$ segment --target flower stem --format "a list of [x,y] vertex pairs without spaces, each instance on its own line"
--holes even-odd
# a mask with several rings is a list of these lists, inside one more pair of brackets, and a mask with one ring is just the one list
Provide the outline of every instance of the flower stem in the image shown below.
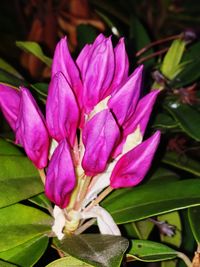
[[96,218],[92,218],[94,219],[91,219],[78,228],[74,233],[76,235],[78,235],[85,231],[86,229],[93,225],[96,220]]
[[46,176],[44,169],[38,169],[39,174],[42,181],[45,186]]
[[91,177],[87,176],[86,177],[85,175],[83,184],[79,189],[79,191],[77,195],[77,200],[74,206],[75,211],[76,210],[79,210],[81,206],[82,202],[84,199],[84,198],[86,195],[88,188],[89,185],[91,180]]
[[152,47],[156,45],[158,45],[172,40],[177,39],[181,37],[180,33],[179,35],[175,35],[164,38],[151,43],[144,47],[136,53],[136,57],[137,57],[144,53]]
[[95,199],[95,200],[91,202],[87,208],[86,207],[85,211],[91,210],[90,209],[99,203],[109,194],[113,191],[113,188],[109,186]]
[[182,252],[178,252],[177,255],[179,258],[183,260],[187,267],[192,267],[192,263],[188,257],[183,253]]

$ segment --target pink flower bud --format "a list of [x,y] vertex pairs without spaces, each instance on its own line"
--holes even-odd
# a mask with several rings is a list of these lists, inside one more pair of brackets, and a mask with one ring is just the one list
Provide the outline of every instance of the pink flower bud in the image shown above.
[[62,73],[58,71],[58,73],[54,75],[49,86],[48,95],[46,105],[46,114],[47,126],[50,134],[55,140],[60,141],[66,137],[70,144],[72,148],[73,147],[77,129],[79,120],[79,109],[73,92],[69,84]]
[[49,149],[49,141],[48,132],[46,128],[43,116],[38,107],[34,99],[30,93],[27,89],[22,87],[20,93],[21,94],[20,101],[19,112],[18,117],[16,123],[16,142],[23,146],[28,156],[33,162],[37,168],[41,169],[47,166],[48,155]]
[[93,176],[104,171],[112,151],[119,140],[120,132],[116,122],[114,118],[108,109],[98,112],[90,121],[88,121],[83,130],[83,143],[85,147],[85,152],[82,163],[82,166],[85,171],[86,175]]
[[111,187],[117,189],[117,188],[130,187],[134,186],[141,182],[149,169],[160,139],[160,133],[158,130],[155,134],[145,141],[133,149],[122,156],[116,164],[111,175],[110,182]]
[[62,140],[54,152],[48,167],[46,180],[45,187],[45,193],[49,199],[53,202],[58,206],[63,209],[66,207],[70,199],[70,195],[72,190],[74,189],[76,181],[73,163],[72,160],[69,147],[66,140]]
[[16,90],[16,89],[6,85],[2,84],[0,84],[0,108],[2,112],[9,124],[11,128],[15,131],[17,118],[19,113],[20,95],[19,91]]

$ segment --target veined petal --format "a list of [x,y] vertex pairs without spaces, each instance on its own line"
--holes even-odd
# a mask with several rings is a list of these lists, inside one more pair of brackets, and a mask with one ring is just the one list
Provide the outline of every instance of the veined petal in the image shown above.
[[99,43],[92,52],[89,59],[88,64],[86,71],[82,73],[82,78],[84,82],[83,87],[84,87],[83,92],[83,105],[86,113],[89,113],[97,103],[110,94],[110,86],[113,78],[115,66],[114,61],[114,54],[111,40],[112,39],[108,38]]
[[45,187],[45,193],[49,199],[53,202],[58,206],[63,209],[67,206],[68,202],[69,202],[71,193],[75,186],[76,181],[74,168],[69,146],[66,140],[65,139],[60,142],[58,146],[55,150],[53,154],[48,167],[46,180]]
[[73,147],[77,129],[79,121],[79,109],[73,92],[69,84],[62,73],[58,72],[52,79],[49,87],[47,100],[46,107],[46,115],[47,125],[50,135],[58,142],[65,138],[69,141],[70,145]]
[[21,92],[20,90],[21,95],[19,112],[18,117],[16,123],[16,142],[21,144],[24,148],[28,157],[30,158],[37,168],[41,169],[46,167],[48,158],[49,148],[49,139],[48,132],[45,125],[44,118],[37,104],[29,91],[25,88],[21,87]]
[[160,133],[158,130],[155,134],[145,141],[121,157],[115,166],[110,179],[111,184],[110,182],[111,187],[116,189],[118,188],[127,187],[131,187],[136,185],[141,182],[144,177],[146,174],[151,164],[160,139]]
[[125,123],[133,116],[136,106],[140,93],[141,84],[142,80],[142,76],[143,66],[139,66],[134,72],[122,86],[122,87],[115,91],[114,92],[109,100],[108,105],[116,117],[119,124],[121,127]]
[[64,37],[59,42],[56,47],[54,54],[52,66],[52,78],[57,72],[61,72],[63,73],[74,92],[78,101],[80,106],[81,106],[82,85],[82,84],[79,71],[77,67],[70,54],[67,44],[67,39],[68,38]]
[[118,142],[119,141],[120,133],[118,126],[115,120],[110,111],[107,109],[98,113],[90,120],[86,124],[83,130],[83,143],[85,147],[85,151],[82,163],[82,166],[85,171],[86,175],[93,176],[104,171],[105,169],[111,153],[113,149]]
[[0,108],[7,121],[12,129],[15,131],[17,118],[19,113],[20,95],[19,91],[7,85],[1,84],[0,85]]
[[96,48],[99,44],[106,40],[105,36],[102,33],[98,35],[93,44],[86,44],[82,50],[81,51],[76,61],[78,67],[81,72],[82,77],[85,77],[85,74],[87,70],[91,55]]
[[115,70],[113,80],[111,86],[111,92],[112,92],[121,84],[128,78],[129,64],[129,62],[127,54],[125,49],[124,38],[121,38],[118,43],[116,47],[114,48],[115,64]]
[[124,126],[124,135],[126,136],[134,131],[137,127],[139,125],[142,135],[144,135],[152,110],[157,97],[160,92],[159,90],[154,90],[142,98],[138,103],[134,114],[131,119],[126,123],[128,124]]
[[99,228],[101,234],[106,235],[113,235],[120,236],[121,234],[119,229],[117,225],[110,214],[103,208],[99,206],[94,206],[91,210],[87,211],[81,213],[83,219],[93,218],[97,218],[97,224]]

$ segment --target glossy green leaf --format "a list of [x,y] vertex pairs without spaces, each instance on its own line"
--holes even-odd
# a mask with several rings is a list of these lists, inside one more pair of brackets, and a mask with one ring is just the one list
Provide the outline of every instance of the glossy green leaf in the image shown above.
[[[136,52],[143,48],[151,42],[151,41],[146,30],[138,18],[132,15],[131,17],[130,24],[130,38],[134,40],[134,45],[136,49]],[[143,57],[145,57],[154,52],[152,48],[150,49],[149,49],[144,53],[140,56],[140,60]],[[151,65],[155,62],[154,58],[152,58],[148,60],[143,63],[147,66]]]
[[0,83],[2,83],[13,86],[18,87],[22,85],[27,85],[27,83],[22,79],[20,79],[13,75],[8,72],[4,71],[5,70],[0,69]]
[[22,152],[15,146],[1,139],[0,140],[0,207],[4,207],[28,198],[43,192],[44,188],[40,178],[37,170],[32,163],[27,157],[23,156]]
[[1,57],[0,60],[0,69],[4,70],[9,73],[15,76],[20,79],[24,79],[23,78],[16,69],[3,59]]
[[121,263],[124,254],[129,244],[128,240],[120,236],[103,235],[97,234],[82,234],[84,235],[71,236],[67,236],[64,240],[60,242],[56,242],[57,247],[65,253],[69,254],[76,258],[85,262],[93,265],[97,267],[119,267]]
[[70,267],[74,266],[75,267],[92,267],[93,265],[88,264],[84,262],[70,256],[66,257],[65,257],[61,259],[54,261],[47,265],[46,267],[68,267],[66,266]]
[[0,260],[0,266],[3,267],[18,267],[18,266],[11,263],[6,262],[2,260]]
[[167,78],[171,80],[172,79],[182,70],[182,66],[180,64],[181,59],[183,55],[183,53],[185,49],[186,42],[185,41],[181,39],[178,39],[173,41],[167,53],[164,58],[163,62],[161,66],[161,71]]
[[30,201],[39,206],[46,209],[51,212],[52,212],[52,205],[48,198],[46,197],[44,193],[40,193],[42,194],[39,194],[29,199],[29,201]]
[[170,165],[182,170],[186,171],[193,174],[197,176],[200,176],[200,165],[198,161],[188,157],[186,154],[180,154],[176,152],[168,151],[168,153],[167,151],[162,159],[163,162]]
[[127,251],[128,260],[138,260],[148,262],[153,262],[166,260],[176,258],[177,256],[177,252],[169,247],[160,243],[152,242],[153,241],[136,240],[132,240],[131,242],[131,246],[128,252]]
[[34,89],[33,90],[37,91],[35,92],[39,94],[37,95],[39,95],[45,98],[45,99],[47,98],[48,90],[48,84],[44,83],[36,83],[34,84],[33,84],[30,86]]
[[197,243],[200,243],[200,207],[193,207],[188,210],[188,215],[191,228],[193,235]]
[[163,130],[167,129],[176,128],[178,126],[178,122],[176,121],[170,116],[164,113],[161,113],[157,114],[153,123],[153,127],[159,129],[165,129]]
[[148,181],[148,183],[157,182],[167,182],[172,181],[179,180],[179,176],[174,172],[168,169],[161,167],[155,170],[155,171],[150,177]]
[[79,48],[82,49],[86,44],[91,43],[93,42],[97,35],[97,31],[96,30],[93,26],[89,25],[86,25],[82,24],[77,27],[77,36]]
[[0,253],[0,258],[6,261],[16,264],[21,267],[30,267],[34,265],[39,259],[43,254],[47,247],[48,243],[48,237],[46,236],[41,236],[34,238],[18,246]]
[[51,230],[52,218],[43,212],[34,208],[30,207],[20,204],[16,204],[0,209],[0,252],[5,251],[11,249],[24,243],[36,237],[38,237],[42,234],[48,234]]
[[[188,217],[188,210],[183,210],[179,212],[181,213],[181,215],[182,223],[183,221],[182,228],[182,243],[181,245],[182,251],[187,251],[188,256],[189,255],[193,255],[194,254],[194,250],[196,247],[196,242],[193,236],[193,234],[191,230],[191,228]],[[179,261],[177,265],[177,267],[186,267],[186,265],[183,261]]]
[[20,149],[15,145],[10,142],[7,141],[1,138],[0,139],[0,155],[24,155]]
[[182,226],[180,216],[178,212],[170,212],[172,213],[162,214],[164,215],[159,215],[157,218],[159,221],[168,223],[170,225],[175,227],[174,235],[172,236],[168,236],[161,233],[160,236],[162,242],[167,244],[170,245],[174,246],[178,248],[180,247],[182,240],[182,235],[181,237],[182,230]]
[[177,260],[168,260],[166,261],[162,261],[161,266],[162,267],[176,267],[177,265]]
[[25,41],[17,41],[16,44],[16,46],[28,53],[29,53],[35,56],[48,66],[50,67],[52,63],[52,59],[48,57],[43,53],[42,49],[39,44],[35,42]]
[[171,182],[167,182],[160,184],[153,183],[139,186],[134,188],[126,189],[121,189],[117,190],[108,196],[101,204],[109,212],[110,212],[116,222],[116,223],[120,224],[139,220],[172,211],[186,208],[199,205],[200,201],[200,180],[194,179],[179,181]]
[[198,71],[200,67],[200,58],[199,58],[195,60],[187,64],[187,65],[174,79],[169,85],[172,87],[179,88],[187,85],[194,82],[200,78],[200,72]]
[[154,225],[151,221],[147,220],[141,220],[141,221],[129,223],[124,225],[127,234],[129,238],[133,238],[144,239],[144,240],[148,239],[148,238],[154,227]]
[[179,124],[179,125],[182,129],[184,131],[191,137],[197,141],[200,141],[200,112],[193,107],[189,105],[185,104],[182,104],[176,100],[170,100],[165,103],[165,107],[169,113],[170,113]]

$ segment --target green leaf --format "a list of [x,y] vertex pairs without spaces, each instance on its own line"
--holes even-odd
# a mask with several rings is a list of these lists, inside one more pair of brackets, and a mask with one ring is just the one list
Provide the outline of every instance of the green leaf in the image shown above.
[[179,88],[185,86],[194,82],[200,78],[200,71],[199,73],[200,65],[200,58],[199,58],[188,64],[187,65],[175,78],[174,76],[174,80],[173,80],[168,84],[172,87]]
[[51,230],[52,218],[43,212],[34,208],[30,207],[20,204],[16,204],[0,209],[0,251],[2,252],[11,249],[24,243],[36,237],[42,236],[40,234],[48,234]]
[[170,100],[172,101],[167,101],[164,106],[167,110],[179,124],[179,125],[184,132],[185,132],[191,137],[197,141],[200,141],[200,112],[193,107],[186,104],[182,104],[180,103],[176,100]]
[[153,123],[153,127],[159,129],[165,129],[163,130],[167,129],[176,128],[178,126],[178,122],[176,121],[170,116],[164,113],[160,113],[158,114],[157,114],[155,119]]
[[191,229],[194,237],[197,243],[200,243],[200,207],[193,207],[188,210],[188,215]]
[[52,211],[52,207],[51,203],[48,198],[43,194],[45,193],[41,193],[41,194],[35,196],[29,199],[29,201],[30,201],[37,205],[50,211]]
[[25,41],[17,41],[16,44],[16,46],[28,53],[32,54],[33,55],[39,59],[48,66],[50,67],[52,63],[52,59],[48,57],[43,53],[42,49],[39,44],[35,42]]
[[185,41],[181,39],[178,39],[173,41],[167,53],[164,58],[163,62],[161,66],[161,71],[167,78],[171,80],[172,79],[182,70],[182,66],[179,64],[183,55],[183,53],[185,49],[185,45],[186,45]]
[[[136,16],[131,15],[130,26],[130,38],[133,39],[134,39],[134,44],[137,51],[138,51],[143,48],[151,42],[151,41],[146,30],[142,24]],[[139,57],[141,58],[148,55],[153,53],[154,52],[153,49],[149,49]],[[143,63],[147,66],[154,64],[155,61],[154,58],[152,58],[148,60]]]
[[71,255],[76,258],[85,262],[93,265],[97,267],[119,267],[121,263],[124,254],[129,245],[128,240],[120,236],[103,235],[97,234],[82,234],[84,235],[71,236],[67,236],[64,240],[60,242],[56,242],[56,246],[64,252]]
[[179,181],[171,182],[167,182],[160,184],[155,183],[149,184],[144,185],[133,188],[124,189],[120,189],[114,192],[107,197],[101,204],[107,211],[111,213],[115,222],[119,224],[126,223],[139,220],[172,211],[186,208],[199,205],[200,201],[200,180],[194,179]]
[[147,220],[141,220],[141,221],[129,223],[124,225],[124,226],[126,230],[126,234],[127,232],[128,237],[133,238],[146,239],[144,240],[148,239],[148,238],[154,227],[154,225],[151,221]]
[[182,170],[186,171],[193,174],[197,176],[200,176],[200,167],[199,162],[191,158],[190,158],[185,154],[180,154],[176,152],[166,152],[163,158],[162,159],[163,162],[170,165]]
[[147,262],[153,262],[166,260],[173,259],[177,257],[177,252],[169,247],[160,243],[152,242],[153,241],[136,240],[132,240],[131,243],[131,247],[129,251],[127,252],[128,260],[134,260],[134,259]]
[[178,212],[172,212],[170,213],[169,213],[161,215],[158,216],[157,219],[162,222],[163,221],[173,226],[175,226],[175,233],[173,236],[169,236],[161,234],[160,235],[161,240],[164,244],[165,243],[169,245],[172,245],[178,248],[180,247],[182,239],[181,232],[182,234],[182,226],[180,216]]
[[0,58],[0,69],[4,70],[9,73],[15,76],[20,79],[24,79],[23,78],[19,73],[17,70],[4,60],[5,59]]
[[5,139],[0,138],[0,155],[24,155],[20,149],[16,146],[9,142],[4,140]]
[[28,198],[43,192],[44,188],[40,178],[37,169],[33,165],[31,161],[26,157],[22,155],[21,151],[14,146],[0,139],[0,207],[4,207]]
[[0,69],[0,83],[1,83],[9,85],[16,87],[18,87],[22,85],[27,85],[27,82],[21,79],[20,79],[13,75],[8,72],[4,71],[5,70]]
[[32,84],[31,86],[38,94],[39,95],[45,98],[45,99],[47,98],[48,90],[48,84],[44,83],[34,83],[36,84]]
[[0,260],[0,266],[3,267],[16,267],[18,266],[4,261],[2,260]]
[[8,261],[18,265],[21,267],[30,267],[34,265],[39,259],[43,254],[46,249],[48,244],[48,240],[49,240],[47,236],[39,236],[37,237],[32,239],[18,246],[0,253],[0,258],[6,261]]
[[168,181],[166,182],[172,181],[179,180],[179,176],[175,173],[168,169],[160,167],[161,168],[156,169],[156,170],[153,174],[149,179],[148,183],[157,182],[164,182]]
[[82,262],[84,261],[77,260],[77,259],[70,256],[66,257],[65,257],[61,259],[54,261],[47,265],[46,267],[70,267],[68,266],[73,267],[71,266],[80,267],[92,267],[92,265]]
[[96,37],[97,37],[97,33],[96,28],[92,27],[94,26],[82,24],[77,27],[77,37],[78,41],[79,49],[82,49],[84,46],[85,45],[93,42]]
[[161,263],[161,267],[176,267],[177,265],[177,260],[166,260],[168,261],[164,261]]

